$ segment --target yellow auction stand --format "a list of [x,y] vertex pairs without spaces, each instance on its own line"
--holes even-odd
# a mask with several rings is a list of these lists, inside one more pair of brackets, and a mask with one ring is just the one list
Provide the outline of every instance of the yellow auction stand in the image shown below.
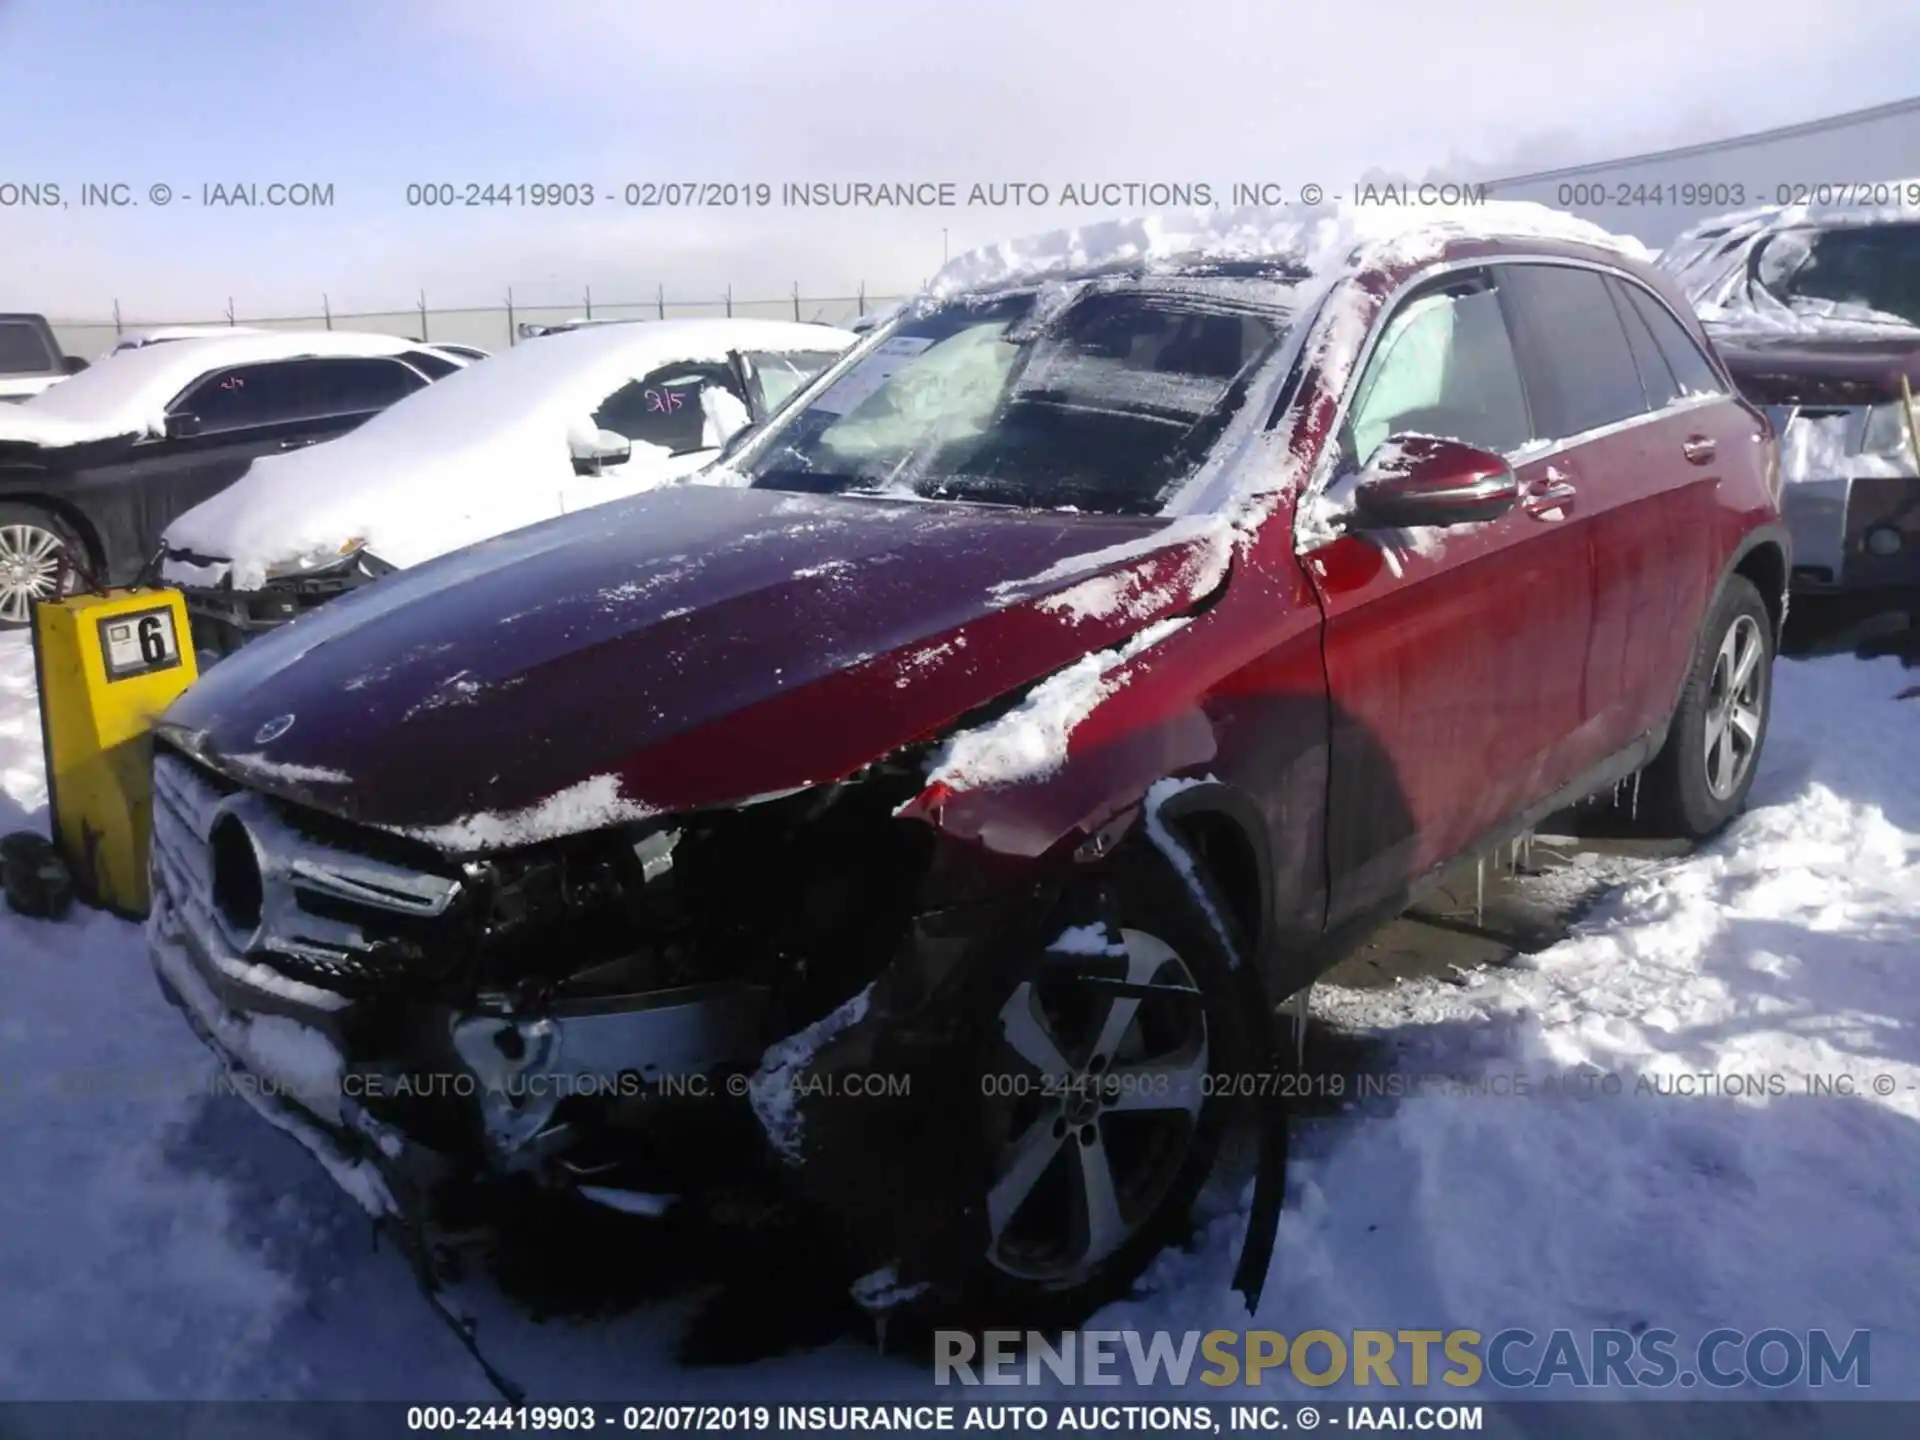
[[143,917],[148,907],[147,859],[151,816],[151,724],[198,676],[183,594],[167,589],[118,589],[35,603],[32,628],[54,840],[72,873],[75,891],[86,902],[131,918]]

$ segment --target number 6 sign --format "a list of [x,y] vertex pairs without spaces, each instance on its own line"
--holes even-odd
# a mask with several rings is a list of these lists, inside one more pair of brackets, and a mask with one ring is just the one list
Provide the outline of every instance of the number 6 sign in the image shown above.
[[180,665],[180,649],[174,615],[171,609],[163,607],[150,610],[125,613],[102,619],[98,622],[102,655],[108,681],[119,681]]

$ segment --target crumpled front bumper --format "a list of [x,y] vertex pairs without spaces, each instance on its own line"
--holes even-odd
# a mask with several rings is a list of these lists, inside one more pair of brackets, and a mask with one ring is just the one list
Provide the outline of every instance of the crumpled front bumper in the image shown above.
[[263,820],[246,791],[217,800],[175,762],[167,762],[157,789],[147,938],[159,985],[226,1067],[233,1089],[313,1152],[349,1193],[374,1215],[428,1215],[444,1185],[522,1176],[624,1209],[655,1211],[672,1197],[668,1183],[684,1172],[669,1161],[694,1148],[675,1141],[689,1132],[716,1151],[740,1134],[761,1141],[741,1089],[724,1077],[758,1062],[756,994],[738,986],[687,988],[556,1002],[520,1014],[494,1013],[470,1005],[381,994],[353,997],[295,977],[236,943],[209,888],[196,882],[210,870],[206,837],[221,820],[244,815],[263,854],[280,933],[303,945],[299,903],[277,894],[278,876],[300,866],[310,880],[343,859]]
[[347,1091],[345,1058],[322,1032],[287,1016],[247,1012],[234,1004],[243,982],[224,972],[187,931],[165,890],[156,885],[146,930],[151,959],[162,992],[221,1061],[234,1090],[270,1122],[299,1141],[358,1203],[376,1218],[417,1213],[427,1195],[455,1172],[456,1162],[376,1117]]

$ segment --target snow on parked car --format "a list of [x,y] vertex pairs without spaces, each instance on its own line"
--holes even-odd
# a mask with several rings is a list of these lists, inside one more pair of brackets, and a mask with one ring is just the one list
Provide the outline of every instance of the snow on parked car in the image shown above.
[[1920,178],[1874,186],[1890,203],[1878,206],[1844,204],[1768,206],[1715,217],[1683,233],[1661,252],[1657,265],[1674,277],[1715,334],[1738,330],[1832,334],[1837,328],[1899,331],[1920,328]]
[[686,477],[710,463],[728,438],[764,417],[853,343],[853,334],[821,325],[746,319],[697,319],[585,326],[515,346],[361,429],[347,448],[264,459],[236,487],[175,521],[166,532],[162,577],[188,591],[198,645],[219,654],[343,591],[482,539]]
[[24,624],[33,599],[49,597],[79,567],[110,583],[129,582],[153,558],[166,523],[237,480],[255,458],[343,435],[378,410],[467,363],[389,334],[319,330],[225,334],[141,346],[110,357],[18,404],[0,407],[0,626]]
[[1794,539],[1793,588],[1807,593],[1920,585],[1920,421],[1913,401],[1920,368],[1920,179],[1874,187],[1900,203],[1875,209],[1849,205],[1771,207],[1708,220],[1677,239],[1659,259],[1693,303],[1745,396],[1766,408],[1781,442],[1782,506]]
[[186,339],[219,338],[270,333],[258,327],[214,324],[185,324],[156,327],[122,334],[103,358],[156,344],[171,343]]

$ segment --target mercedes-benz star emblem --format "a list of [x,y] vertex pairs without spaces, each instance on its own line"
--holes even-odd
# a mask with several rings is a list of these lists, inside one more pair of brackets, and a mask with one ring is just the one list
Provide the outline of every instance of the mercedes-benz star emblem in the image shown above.
[[256,745],[265,745],[284,735],[295,724],[295,716],[291,714],[284,714],[268,720],[255,732],[253,739]]

